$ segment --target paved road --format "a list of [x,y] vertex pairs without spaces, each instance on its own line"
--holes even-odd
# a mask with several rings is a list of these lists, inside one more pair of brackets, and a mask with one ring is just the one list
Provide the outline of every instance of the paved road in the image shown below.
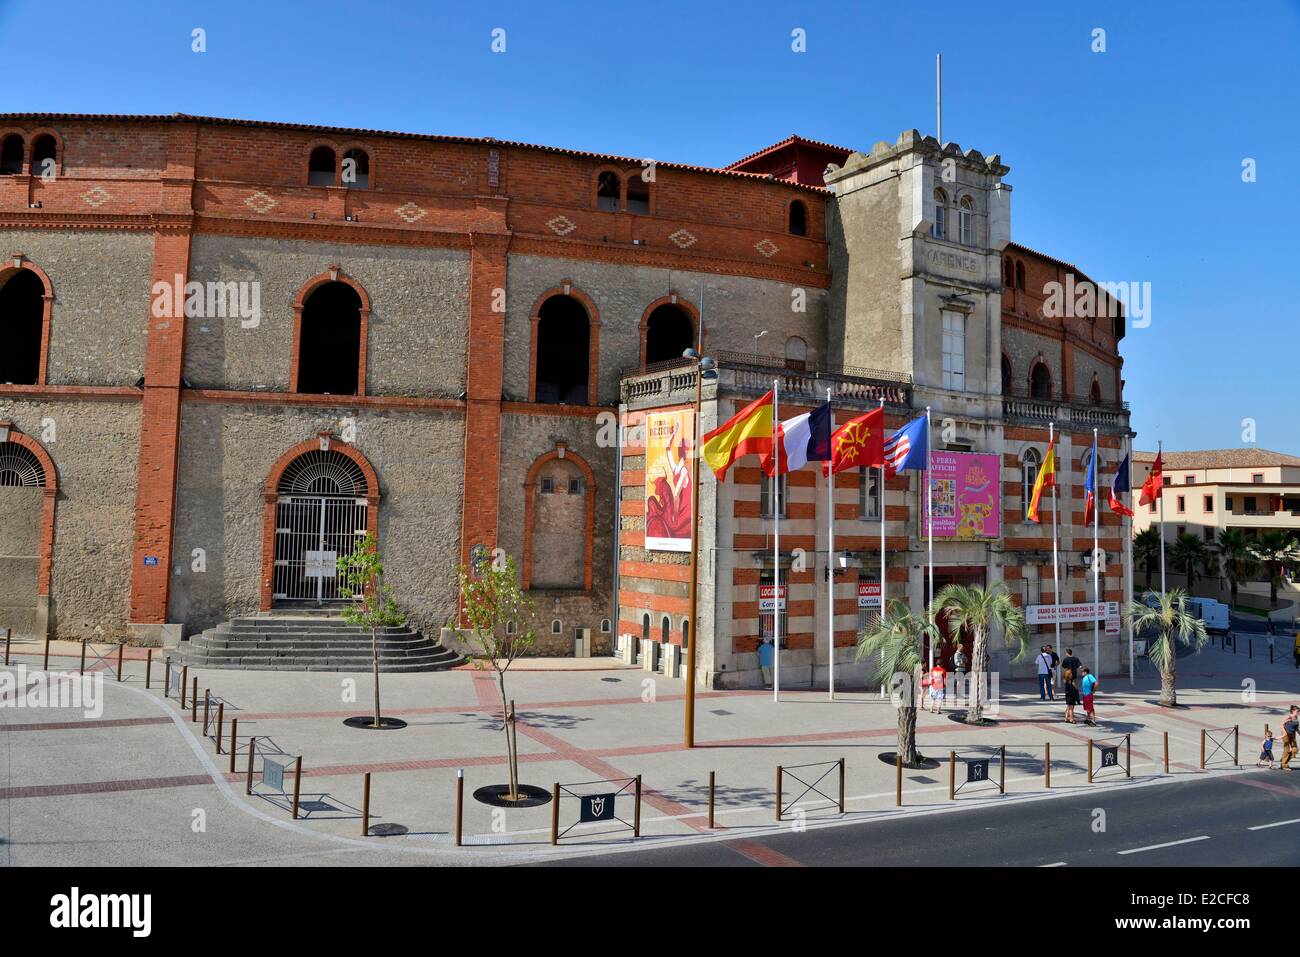
[[[935,865],[950,866],[1300,866],[1300,772],[1261,771],[1195,781],[1079,794],[1063,798],[901,818],[894,820],[787,832],[767,837],[548,862],[548,866],[754,866],[762,865],[851,866]],[[1105,831],[1093,830],[1100,813],[1104,813]]]

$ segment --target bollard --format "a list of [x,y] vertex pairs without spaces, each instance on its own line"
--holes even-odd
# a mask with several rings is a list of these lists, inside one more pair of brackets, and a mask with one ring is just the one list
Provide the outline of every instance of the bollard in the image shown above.
[[635,806],[634,829],[634,837],[639,838],[641,827],[642,782],[642,776],[638,774],[635,780]]
[[117,681],[121,682],[122,680],[124,641],[118,643],[119,645],[117,667]]
[[955,752],[950,750],[949,771],[949,800],[955,800]]
[[292,808],[292,819],[297,821],[299,806],[302,759],[301,755],[298,755],[295,760],[295,771],[294,786]]
[[463,808],[464,780],[463,769],[458,769],[457,776],[456,812],[455,833],[455,846],[459,847],[462,846],[463,820]]
[[1005,745],[1000,745],[1000,775],[999,788],[1001,794],[1005,794]]
[[370,828],[370,801],[371,779],[371,772],[365,772],[363,778],[363,809],[362,836],[368,836]]
[[783,770],[782,766],[778,766],[776,770],[776,819],[779,823],[782,819],[782,780]]
[[559,784],[554,782],[552,792],[551,836],[551,844],[554,846],[558,844],[558,827],[559,805]]
[[1094,743],[1093,739],[1089,738],[1088,743],[1087,781],[1089,784],[1093,783],[1093,751]]
[[839,810],[841,814],[845,814],[845,759],[842,757],[839,761],[840,782],[839,791]]
[[1269,642],[1269,661],[1270,665],[1274,664],[1274,646],[1273,642]]
[[203,716],[203,731],[205,734],[209,725],[210,715],[210,688],[205,689]]
[[250,738],[249,753],[247,768],[246,789],[246,795],[251,795],[256,738],[254,736]]
[[1199,766],[1201,770],[1205,770],[1205,743],[1206,733],[1204,729],[1201,729],[1200,734],[1200,762]]
[[81,643],[80,668],[80,674],[84,676],[85,670],[86,645],[87,643],[84,638]]
[[192,692],[190,697],[191,709],[191,723],[197,723],[197,704],[198,678],[196,675],[192,680]]
[[1126,777],[1131,778],[1131,734],[1126,734]]
[[1234,745],[1233,760],[1234,766],[1239,765],[1239,726],[1234,725]]
[[7,628],[6,631],[5,652],[4,663],[5,667],[8,667],[10,663],[10,651],[12,632],[12,628]]
[[169,697],[170,691],[170,679],[171,673],[170,668],[171,656],[165,656],[164,663],[164,698]]
[[149,648],[147,651],[146,665],[145,688],[147,691],[151,685],[151,676],[153,649]]
[[231,724],[231,733],[229,753],[230,757],[229,768],[230,773],[235,773],[236,769],[237,741],[237,717],[233,717]]
[[42,670],[48,670],[48,663],[50,647],[50,637],[47,635],[44,642],[44,650]]
[[1167,730],[1163,734],[1163,765],[1165,774],[1169,774],[1169,735]]
[[1046,742],[1045,745],[1044,783],[1045,788],[1050,789],[1051,785],[1050,780],[1051,761],[1050,750],[1050,742]]
[[901,753],[896,754],[896,806],[902,807],[903,783],[902,762]]
[[182,672],[180,680],[180,708],[182,712],[186,709],[186,690],[188,682],[188,664],[182,665]]
[[1253,661],[1253,638],[1248,638],[1248,658]]
[[222,753],[222,742],[224,711],[224,702],[218,702],[216,733],[214,737],[214,741],[217,755]]
[[709,777],[708,800],[708,829],[715,829],[715,771],[710,771]]

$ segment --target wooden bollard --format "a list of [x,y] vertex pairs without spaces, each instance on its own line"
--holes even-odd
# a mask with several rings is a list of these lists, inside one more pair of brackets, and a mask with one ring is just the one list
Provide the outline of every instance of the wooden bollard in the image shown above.
[[214,741],[217,755],[222,753],[222,743],[224,712],[224,702],[218,702],[216,733],[214,737]]
[[1248,658],[1253,661],[1253,638],[1248,638]]
[[642,783],[642,777],[639,773],[635,779],[635,800],[634,823],[634,837],[640,838],[641,826]]
[[1088,743],[1087,780],[1089,784],[1093,783],[1093,753],[1094,743],[1093,739],[1089,738]]
[[559,784],[554,782],[552,792],[551,835],[551,844],[554,846],[558,844],[559,795]]
[[1200,761],[1199,766],[1201,770],[1205,770],[1205,745],[1206,733],[1204,729],[1201,729],[1200,734]]
[[12,628],[6,628],[5,655],[4,660],[4,664],[7,668],[10,663],[10,652],[12,633]]
[[297,821],[298,817],[300,795],[300,790],[302,767],[302,758],[299,754],[295,760],[295,770],[294,787],[292,803],[292,819]]
[[1131,748],[1131,734],[1125,734],[1126,742],[1125,746],[1126,750],[1126,777],[1131,778],[1131,759],[1132,755]]
[[1166,730],[1163,734],[1163,766],[1165,775],[1169,773],[1169,734]]
[[903,768],[901,752],[896,755],[896,806],[901,807],[903,802]]
[[246,789],[246,795],[251,795],[252,791],[252,785],[256,736],[250,738],[249,753],[247,768]]
[[708,829],[715,829],[715,771],[710,771],[709,775],[708,796]]
[[44,649],[42,670],[48,670],[48,666],[51,638],[47,635],[44,642]]
[[191,723],[197,723],[198,676],[196,676],[192,679],[191,698]]
[[86,647],[87,642],[84,638],[81,643],[80,666],[80,674],[84,676],[85,670]]
[[231,728],[231,733],[229,753],[230,757],[229,770],[232,775],[236,770],[237,740],[237,717],[232,717]]
[[1005,794],[1005,770],[1006,766],[1005,757],[1005,745],[1001,745],[999,762],[1000,766],[1000,775],[999,788],[1001,794]]
[[949,800],[955,800],[955,751],[950,750],[949,771]]
[[839,810],[841,814],[846,813],[845,800],[845,759],[842,757],[839,761],[840,782],[839,783]]
[[1045,742],[1045,749],[1044,778],[1044,787],[1049,790],[1051,786],[1050,774],[1051,770],[1051,763],[1050,742]]
[[202,730],[205,735],[208,728],[210,719],[210,688],[205,689],[204,699],[203,718]]
[[119,642],[117,669],[117,680],[120,684],[122,680],[123,662],[125,641]]
[[776,819],[779,823],[782,819],[782,799],[783,767],[778,765],[776,772]]
[[150,648],[147,651],[146,665],[145,686],[146,690],[150,689],[151,681],[152,659],[154,649]]
[[188,664],[182,665],[182,672],[180,680],[180,708],[183,712],[186,706],[186,692],[188,680]]
[[455,831],[455,846],[462,847],[463,819],[464,778],[463,769],[458,769],[457,774],[457,785]]
[[371,772],[365,772],[363,779],[363,809],[362,836],[368,836],[370,828],[370,803],[371,781]]

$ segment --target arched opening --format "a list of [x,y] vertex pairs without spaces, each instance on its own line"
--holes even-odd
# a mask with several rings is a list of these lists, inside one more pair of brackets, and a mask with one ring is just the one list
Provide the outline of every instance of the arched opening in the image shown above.
[[336,179],[336,153],[331,147],[322,145],[313,149],[309,157],[308,184],[314,186],[334,186]]
[[1027,521],[1027,515],[1033,492],[1041,459],[1040,455],[1035,448],[1027,448],[1024,452],[1022,458],[1022,521]]
[[48,596],[48,550],[52,535],[54,493],[47,491],[46,470],[40,458],[30,449],[14,441],[0,442],[0,555],[4,555],[4,606],[5,624],[19,634],[44,635],[49,615],[42,613],[43,595]]
[[670,644],[670,639],[671,625],[669,617],[665,615],[661,621],[661,634],[660,639],[663,646]]
[[0,145],[0,175],[12,175],[21,174],[23,170],[24,154],[24,140],[19,134],[9,134]]
[[1090,400],[1095,405],[1100,405],[1102,401],[1102,393],[1100,383],[1095,377],[1090,385]]
[[536,345],[535,400],[541,403],[585,404],[589,401],[590,353],[590,318],[582,303],[572,296],[556,295],[547,299],[538,311],[538,319],[535,325]]
[[935,238],[946,239],[947,201],[946,193],[941,189],[935,189],[933,195],[935,207],[935,215],[930,234]]
[[959,232],[960,242],[965,245],[974,245],[974,221],[973,217],[974,209],[974,202],[970,196],[962,196],[959,203]]
[[641,215],[648,215],[650,211],[650,184],[644,180],[640,174],[633,174],[627,179],[626,202],[626,208],[629,213]]
[[1017,260],[1015,266],[1015,288],[1022,291],[1025,290],[1025,271],[1023,261]]
[[47,134],[40,134],[33,142],[31,161],[31,174],[48,178],[57,174],[57,142],[53,135]]
[[685,350],[694,346],[694,330],[690,316],[679,306],[668,302],[657,307],[647,319],[646,334],[645,361],[647,365],[680,358]]
[[619,177],[611,171],[606,171],[599,174],[597,185],[597,209],[607,211],[619,211],[621,202],[621,185]]
[[20,269],[13,272],[0,288],[0,341],[4,341],[4,348],[0,350],[0,382],[8,384],[35,384],[39,382],[44,312],[44,287],[38,275],[30,269]]
[[368,532],[370,487],[365,471],[355,459],[335,449],[314,449],[298,455],[283,469],[276,487],[272,600],[278,605],[317,604],[346,601],[340,595],[341,578],[336,560],[351,553]]
[[369,185],[369,157],[366,151],[358,148],[348,149],[344,156],[342,167],[342,183],[345,187],[359,189],[367,189]]
[[1038,361],[1034,366],[1031,372],[1030,383],[1030,393],[1032,398],[1039,399],[1050,399],[1052,394],[1052,387],[1050,373],[1045,363]]
[[358,393],[361,346],[361,300],[353,286],[339,281],[331,281],[318,286],[303,304],[298,357],[297,392],[315,394],[354,395]]
[[807,209],[803,201],[795,200],[790,203],[789,212],[788,230],[792,235],[807,236]]
[[1003,273],[1003,283],[1004,289],[1011,290],[1015,288],[1015,273],[1013,260],[1009,257],[1004,258]]
[[541,457],[530,469],[525,485],[525,587],[531,589],[589,589],[591,585],[591,554],[594,525],[594,491],[589,467],[577,455],[567,451],[562,456],[558,450]]
[[787,338],[785,345],[785,363],[786,367],[793,370],[802,371],[806,370],[807,364],[807,346],[805,340],[797,336]]
[[1012,377],[1013,373],[1010,361],[1004,353],[1001,359],[1001,390],[1003,395],[1011,395],[1013,386],[1012,383]]
[[684,651],[689,651],[690,645],[690,620],[687,618],[683,618],[681,623],[682,643],[682,647]]

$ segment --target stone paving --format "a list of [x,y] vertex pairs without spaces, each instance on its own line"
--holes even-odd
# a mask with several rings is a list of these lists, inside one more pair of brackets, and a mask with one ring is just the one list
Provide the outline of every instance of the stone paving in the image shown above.
[[[383,712],[408,722],[404,730],[375,732],[344,727],[343,718],[370,712],[370,675],[199,670],[199,687],[226,703],[222,753],[207,739],[174,697],[162,699],[162,663],[155,657],[151,690],[144,690],[144,649],[127,649],[122,683],[115,681],[115,654],[89,670],[104,675],[102,715],[70,707],[18,707],[14,689],[0,698],[0,863],[16,865],[319,863],[493,864],[697,840],[738,839],[758,863],[780,864],[771,851],[743,840],[781,828],[819,827],[900,814],[938,813],[981,802],[1025,800],[1232,772],[1231,739],[1219,731],[1210,740],[1211,770],[1199,770],[1200,730],[1240,726],[1239,760],[1252,768],[1265,721],[1278,730],[1282,704],[1300,700],[1300,676],[1288,659],[1269,666],[1266,650],[1250,660],[1243,641],[1236,654],[1216,646],[1179,661],[1180,710],[1155,707],[1156,678],[1145,669],[1131,688],[1126,675],[1104,678],[1098,693],[1099,728],[1064,724],[1062,702],[1043,703],[1027,682],[1002,682],[997,726],[976,728],[922,712],[918,726],[919,749],[940,764],[904,774],[904,807],[895,807],[895,768],[878,757],[896,746],[896,711],[875,691],[785,691],[777,704],[770,691],[702,692],[697,696],[697,748],[682,747],[683,683],[596,658],[581,669],[512,671],[506,689],[517,703],[520,780],[549,790],[557,781],[579,792],[613,791],[639,773],[644,787],[639,842],[617,822],[579,825],[555,849],[550,846],[551,806],[496,811],[471,797],[475,789],[507,780],[499,696],[492,673],[467,667],[443,673],[382,676]],[[844,757],[846,813],[787,778],[787,821],[775,821],[776,767],[836,762]],[[302,756],[301,820],[291,821],[287,800],[259,784],[253,797],[244,795],[249,735],[259,738],[258,753],[288,765],[284,789],[293,791],[293,758]],[[963,788],[956,802],[948,801],[948,757],[996,756],[999,745],[1007,747],[1006,796],[990,785]],[[1132,778],[1110,769],[1087,784],[1088,739],[1116,743],[1131,734]],[[41,647],[15,641],[12,664],[2,672],[40,681]],[[363,773],[372,772],[371,826],[401,825],[401,837],[361,837]],[[453,845],[457,770],[465,777],[464,847]],[[78,646],[54,642],[50,670],[78,669]],[[706,823],[709,772],[716,773],[716,829]],[[229,772],[230,719],[239,718],[237,771]],[[567,796],[560,805],[560,828],[576,822],[578,801]],[[619,818],[632,821],[632,799],[626,791],[614,804]],[[839,780],[833,768],[818,787],[835,798]],[[1051,743],[1052,789],[1044,789],[1043,757]],[[1170,740],[1170,777],[1163,775],[1163,733]],[[828,768],[815,766],[794,773],[811,782]],[[614,779],[612,786],[576,785]]]

